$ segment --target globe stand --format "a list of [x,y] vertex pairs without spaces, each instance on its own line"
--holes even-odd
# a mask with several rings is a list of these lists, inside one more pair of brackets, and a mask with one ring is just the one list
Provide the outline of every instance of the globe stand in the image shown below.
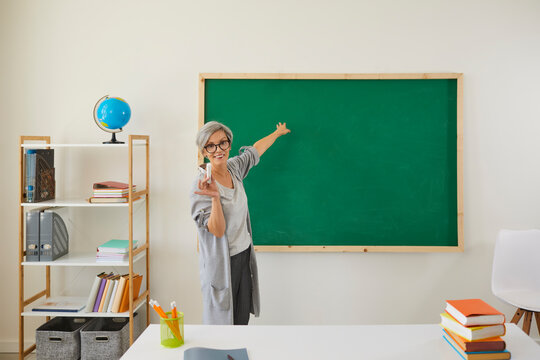
[[122,131],[123,126],[128,123],[131,115],[131,110],[126,101],[121,98],[115,97],[110,97],[107,95],[99,99],[97,103],[95,104],[93,113],[94,121],[99,128],[106,132],[112,133],[111,140],[103,142],[103,144],[125,144],[125,142],[117,141],[115,133]]
[[115,134],[117,133],[112,133],[112,137],[110,141],[103,142],[103,144],[125,144],[125,142],[117,141]]

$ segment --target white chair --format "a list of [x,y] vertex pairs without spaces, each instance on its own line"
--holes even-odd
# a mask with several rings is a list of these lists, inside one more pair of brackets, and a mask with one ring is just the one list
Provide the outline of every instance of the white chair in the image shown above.
[[540,333],[540,230],[525,230],[521,231],[507,230],[501,230],[496,241],[492,273],[492,291],[497,298],[516,307],[517,311],[510,322],[517,324],[525,313],[523,328],[524,333],[529,334],[533,313]]

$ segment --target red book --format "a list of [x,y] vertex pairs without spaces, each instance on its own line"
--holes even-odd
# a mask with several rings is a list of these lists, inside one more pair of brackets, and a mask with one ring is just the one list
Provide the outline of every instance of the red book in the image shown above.
[[500,312],[482,300],[480,299],[465,299],[461,300],[447,300],[446,312],[463,325],[468,327],[471,326],[476,326],[491,325],[504,324],[505,320],[505,315]]
[[104,182],[94,183],[93,186],[94,189],[128,189],[129,185],[130,184],[120,182],[110,181],[106,181]]

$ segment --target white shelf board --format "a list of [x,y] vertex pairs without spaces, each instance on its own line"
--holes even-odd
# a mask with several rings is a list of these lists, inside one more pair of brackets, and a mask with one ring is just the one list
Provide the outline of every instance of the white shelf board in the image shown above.
[[[120,313],[96,312],[86,312],[82,310],[78,312],[52,311],[30,311],[32,310],[21,313],[22,316],[33,317],[43,317],[47,316],[54,317],[58,316],[67,317],[129,317],[129,311]],[[137,310],[147,302],[143,300],[134,310],[134,312]],[[31,309],[32,304],[27,306]]]
[[[30,208],[41,207],[128,207],[130,203],[91,203],[86,199],[55,199],[34,203],[21,203],[21,206]],[[144,195],[137,200],[133,201],[134,204],[144,201],[145,197]]]
[[[128,144],[127,142],[124,144],[102,144],[98,143],[92,144],[69,144],[53,143],[49,144],[43,143],[27,143],[21,144],[21,147],[24,148],[36,149],[48,147],[51,148],[62,148],[62,147],[66,148],[87,147],[110,148],[128,148]],[[146,142],[140,142],[143,140],[135,140],[132,146],[142,146],[146,145]]]
[[[93,253],[69,253],[53,261],[26,261],[22,262],[22,265],[27,266],[71,266],[69,267],[78,266],[94,266],[105,267],[109,266],[120,267],[129,267],[129,261],[124,261],[96,262],[96,252]],[[146,252],[143,251],[135,256],[134,255],[133,261],[134,263],[145,257]]]

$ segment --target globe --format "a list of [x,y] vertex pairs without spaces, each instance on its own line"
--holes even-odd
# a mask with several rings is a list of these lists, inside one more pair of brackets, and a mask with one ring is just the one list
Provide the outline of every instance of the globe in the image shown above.
[[97,125],[104,131],[112,133],[112,137],[110,141],[102,142],[108,144],[123,144],[124,142],[117,141],[115,134],[118,132],[122,131],[123,127],[129,122],[131,115],[131,111],[130,107],[126,101],[119,97],[111,97],[107,95],[98,100],[98,101],[94,107],[94,119]]

